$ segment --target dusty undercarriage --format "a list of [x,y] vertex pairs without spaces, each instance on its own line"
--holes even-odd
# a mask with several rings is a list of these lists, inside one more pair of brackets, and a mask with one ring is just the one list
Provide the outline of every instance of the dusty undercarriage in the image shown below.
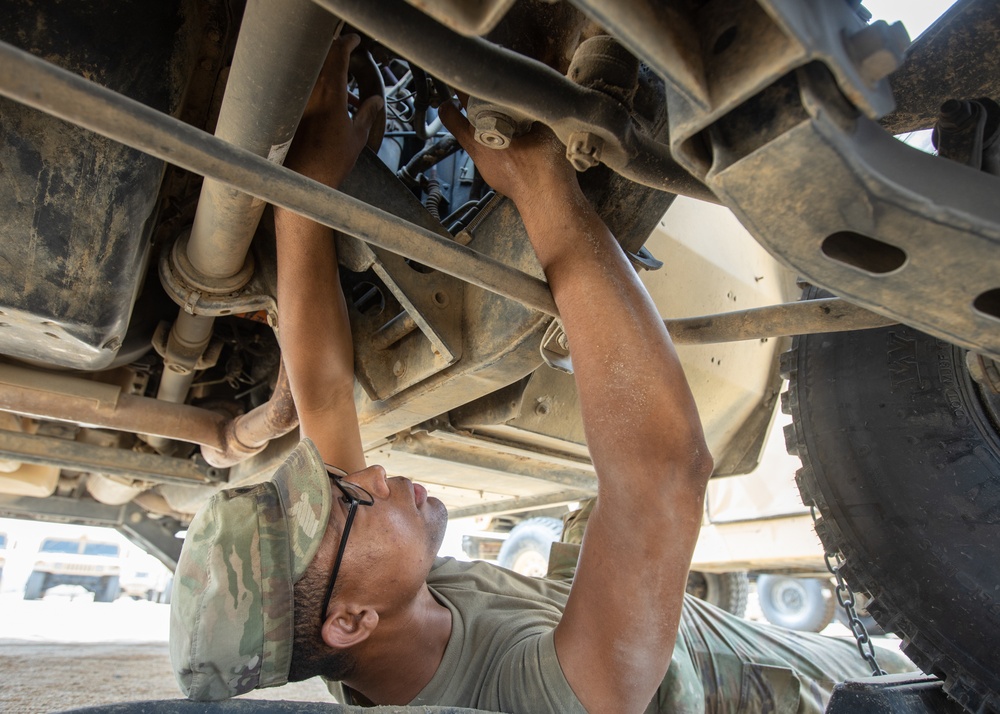
[[[296,422],[275,336],[273,231],[267,202],[288,206],[337,228],[356,346],[357,402],[370,459],[429,485],[455,516],[529,509],[579,500],[595,492],[555,309],[513,206],[489,189],[433,117],[452,90],[465,91],[482,141],[499,147],[538,120],[559,134],[588,194],[636,264],[676,338],[722,478],[753,469],[778,400],[782,371],[793,380],[785,405],[798,421],[790,440],[804,461],[803,498],[819,507],[826,547],[847,554],[849,575],[876,598],[872,614],[907,637],[915,662],[947,677],[954,696],[972,710],[998,708],[1000,662],[991,644],[1000,632],[995,506],[1000,500],[997,423],[1000,292],[995,103],[1000,16],[991,2],[961,2],[904,56],[907,40],[899,27],[867,23],[856,3],[761,1],[646,3],[496,1],[475,6],[452,2],[175,0],[171,2],[5,3],[0,36],[0,209],[4,214],[0,294],[0,454],[0,513],[115,525],[171,561],[177,555],[176,533],[215,489],[265,477],[296,442]],[[385,132],[339,193],[306,181],[280,166],[339,19],[367,37],[351,68],[357,93],[386,96]],[[940,157],[922,154],[892,137],[939,122]],[[842,298],[796,304],[796,277]],[[827,331],[904,324],[834,337]],[[923,494],[899,510],[899,489]],[[857,388],[829,395],[819,387],[831,382]],[[784,358],[789,335],[810,333]]]

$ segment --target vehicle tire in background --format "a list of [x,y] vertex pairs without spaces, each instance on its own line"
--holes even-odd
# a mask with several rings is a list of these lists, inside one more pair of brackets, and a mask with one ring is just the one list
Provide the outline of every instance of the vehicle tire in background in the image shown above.
[[772,624],[790,629],[813,632],[820,632],[830,624],[837,608],[837,601],[831,592],[828,579],[792,577],[779,575],[759,575],[756,582],[759,604],[764,617]]
[[120,593],[119,576],[102,577],[100,584],[95,592],[94,602],[112,602],[117,599]]
[[548,561],[552,543],[558,541],[561,535],[563,524],[559,519],[550,517],[528,518],[513,528],[500,550],[497,561],[500,566],[524,575],[539,577],[545,576],[548,570]]
[[749,589],[749,579],[747,571],[737,571],[722,573],[713,573],[698,571],[690,571],[688,575],[687,588],[687,593],[705,601],[738,617],[744,617],[746,613]]
[[[855,593],[855,611],[860,621],[870,636],[881,636],[887,633],[875,620],[869,613],[867,609],[867,605],[870,600],[864,593]],[[846,610],[838,604],[836,608],[836,618],[838,622],[849,629],[851,626]]]
[[786,430],[788,449],[803,460],[796,477],[804,503],[815,504],[821,517],[816,529],[826,549],[844,554],[843,575],[855,590],[872,594],[868,612],[889,630],[903,634],[905,653],[926,672],[943,677],[946,691],[971,712],[1000,710],[1000,557],[1000,436],[997,431],[1000,397],[977,384],[968,374],[965,350],[902,325],[872,330],[800,336],[782,359],[782,370],[791,385],[781,401],[794,422]]
[[36,600],[40,599],[44,596],[46,588],[46,574],[41,572],[32,572],[29,577],[25,586],[24,595],[24,600]]

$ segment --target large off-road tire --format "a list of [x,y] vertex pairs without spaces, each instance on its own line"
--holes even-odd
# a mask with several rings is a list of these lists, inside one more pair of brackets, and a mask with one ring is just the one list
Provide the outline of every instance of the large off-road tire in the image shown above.
[[783,358],[783,372],[791,381],[782,405],[794,418],[786,433],[789,449],[803,460],[796,479],[805,504],[815,504],[821,516],[816,528],[826,549],[843,553],[847,582],[874,597],[867,610],[881,625],[904,636],[904,651],[922,670],[944,677],[948,693],[972,712],[1000,711],[1000,542],[1000,439],[997,432],[998,396],[988,394],[968,376],[963,349],[903,326],[874,330],[798,337]]
[[44,596],[46,589],[46,573],[42,572],[32,572],[29,577],[25,586],[24,595],[24,600],[36,600],[40,599]]
[[833,619],[837,605],[836,599],[832,594],[827,579],[813,578],[802,578],[778,575],[759,575],[756,582],[759,604],[764,617],[772,624],[790,629],[813,632],[821,632]]
[[543,577],[547,573],[549,556],[552,543],[559,540],[563,525],[559,519],[550,517],[528,518],[513,528],[500,550],[497,560],[499,565],[524,575]]
[[697,571],[690,571],[688,575],[687,588],[687,593],[718,607],[738,617],[744,617],[746,612],[749,589],[749,579],[747,571],[736,571],[721,573],[713,573]]

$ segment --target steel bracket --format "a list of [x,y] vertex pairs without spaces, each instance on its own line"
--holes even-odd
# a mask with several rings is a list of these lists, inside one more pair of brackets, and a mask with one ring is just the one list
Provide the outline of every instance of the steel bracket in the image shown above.
[[223,283],[211,283],[193,276],[193,270],[186,258],[187,233],[180,236],[171,249],[165,251],[161,254],[158,265],[160,281],[169,297],[190,315],[213,317],[261,312],[266,313],[268,324],[274,326],[277,322],[276,303],[270,287],[259,271],[255,271],[252,254],[248,253],[243,270]]
[[808,280],[856,303],[954,343],[997,357],[1000,353],[1000,313],[996,296],[1000,293],[997,258],[1000,247],[1000,178],[909,148],[844,102],[832,77],[814,64],[797,72],[795,84],[801,108],[785,106],[788,127],[748,153],[733,148],[740,143],[723,125],[712,132],[712,151],[717,160],[705,180],[756,237],[776,257]]
[[[466,283],[445,273],[431,269],[382,248],[357,241],[346,241],[350,248],[348,262],[355,266],[369,266],[367,273],[348,276],[345,280],[353,298],[348,300],[356,357],[356,375],[369,397],[375,401],[386,399],[424,380],[460,359],[462,354],[462,315]],[[346,193],[376,204],[398,216],[447,238],[452,238],[412,194],[373,153],[364,152],[343,186]],[[367,295],[373,295],[370,302],[364,302]]]

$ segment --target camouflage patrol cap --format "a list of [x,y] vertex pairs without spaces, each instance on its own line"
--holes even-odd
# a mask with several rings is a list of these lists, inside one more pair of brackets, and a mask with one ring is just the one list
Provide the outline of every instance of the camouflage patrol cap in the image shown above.
[[268,481],[251,486],[218,492],[203,506],[190,524],[174,578],[170,624],[170,655],[175,675],[184,695],[195,700],[220,700],[261,687],[278,686],[287,682],[293,643],[293,584],[302,576],[321,544],[331,511],[331,484],[319,453],[310,440],[303,440]]

